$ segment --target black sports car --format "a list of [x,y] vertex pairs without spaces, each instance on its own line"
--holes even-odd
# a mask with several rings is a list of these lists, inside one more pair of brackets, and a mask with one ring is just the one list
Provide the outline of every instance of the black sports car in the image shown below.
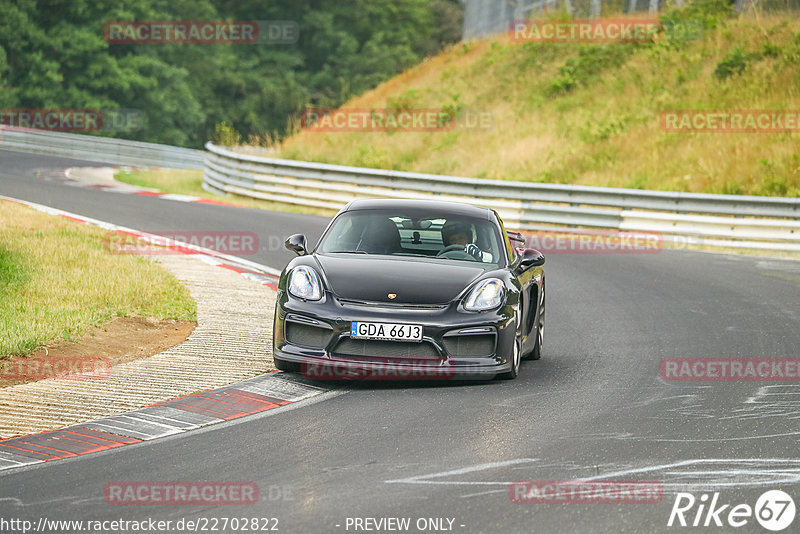
[[310,378],[468,378],[517,377],[521,358],[539,359],[542,350],[545,312],[544,256],[535,249],[515,249],[511,239],[520,240],[519,234],[507,233],[496,211],[459,203],[410,200],[355,200],[343,208],[328,226],[316,247],[309,252],[304,234],[296,234],[286,239],[286,247],[298,254],[281,273],[273,330],[275,367],[283,371],[301,371]]

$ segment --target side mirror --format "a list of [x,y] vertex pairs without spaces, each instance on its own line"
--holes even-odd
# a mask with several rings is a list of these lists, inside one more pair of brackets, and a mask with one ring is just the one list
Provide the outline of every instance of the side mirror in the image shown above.
[[519,268],[524,270],[530,267],[543,265],[545,262],[545,257],[538,249],[528,248],[523,250],[521,254],[521,259],[519,264]]
[[515,231],[507,230],[506,232],[509,239],[512,243],[512,246],[524,246],[525,238],[523,234],[519,232]]
[[307,249],[306,238],[304,234],[294,234],[286,239],[285,244],[285,248],[296,253],[297,255],[301,256],[307,254]]

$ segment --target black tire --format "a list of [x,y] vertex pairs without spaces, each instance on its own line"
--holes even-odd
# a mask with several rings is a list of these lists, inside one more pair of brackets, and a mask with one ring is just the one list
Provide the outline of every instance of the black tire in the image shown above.
[[300,372],[300,363],[287,361],[274,358],[275,367],[280,371],[289,372]]
[[545,324],[545,287],[543,282],[542,287],[542,300],[540,306],[536,329],[536,342],[532,351],[527,355],[527,359],[534,360],[539,360],[542,355]]
[[514,345],[514,352],[511,358],[511,370],[505,373],[498,375],[500,379],[506,380],[510,380],[514,379],[518,376],[519,372],[520,365],[521,359],[521,355],[520,342],[518,338],[515,338]]
[[528,354],[526,358],[530,360],[539,360],[542,355],[542,350],[544,329],[544,325],[542,322],[537,328],[537,336],[535,345],[532,351]]

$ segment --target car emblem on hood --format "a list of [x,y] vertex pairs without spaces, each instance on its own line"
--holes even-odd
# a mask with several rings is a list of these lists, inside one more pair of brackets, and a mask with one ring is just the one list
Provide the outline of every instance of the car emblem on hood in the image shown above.
[[395,299],[397,295],[394,293],[390,293],[387,295],[389,299]]

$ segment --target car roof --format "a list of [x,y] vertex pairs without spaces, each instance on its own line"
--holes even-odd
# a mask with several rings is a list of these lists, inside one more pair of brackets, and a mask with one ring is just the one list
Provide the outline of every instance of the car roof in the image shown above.
[[428,210],[440,212],[444,215],[464,216],[478,218],[491,219],[492,210],[485,208],[463,203],[432,200],[394,199],[362,199],[352,201],[341,211],[351,211],[381,209],[401,209]]

